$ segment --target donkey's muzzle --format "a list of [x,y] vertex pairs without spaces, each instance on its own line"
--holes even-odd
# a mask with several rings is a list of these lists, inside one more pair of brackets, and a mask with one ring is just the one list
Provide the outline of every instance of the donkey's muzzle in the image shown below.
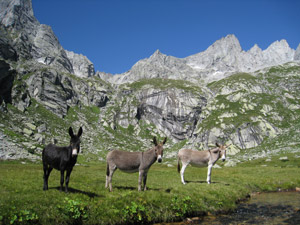
[[226,159],[222,159],[222,162],[226,161],[224,160]]
[[77,149],[73,149],[72,152],[72,156],[74,156],[78,155],[78,150]]
[[162,157],[159,155],[157,160],[159,164],[160,163],[162,162]]

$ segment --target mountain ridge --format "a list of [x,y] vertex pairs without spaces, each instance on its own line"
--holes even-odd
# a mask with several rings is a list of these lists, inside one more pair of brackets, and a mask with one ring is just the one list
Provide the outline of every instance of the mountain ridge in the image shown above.
[[[221,79],[231,74],[239,72],[253,72],[257,70],[298,60],[299,49],[296,56],[296,50],[290,48],[286,40],[282,39],[282,40],[273,42],[267,49],[263,50],[256,44],[248,51],[243,51],[237,38],[232,34],[230,34],[216,41],[206,49],[206,50],[184,58],[177,58],[173,56],[168,56],[157,50],[148,58],[143,59],[139,61],[127,72],[110,77],[109,81],[118,84],[137,81],[138,79],[159,77],[164,78],[189,80],[193,82],[201,80],[207,83],[216,80]],[[176,72],[172,72],[173,67],[177,69]],[[143,65],[143,68],[138,69],[139,65]]]

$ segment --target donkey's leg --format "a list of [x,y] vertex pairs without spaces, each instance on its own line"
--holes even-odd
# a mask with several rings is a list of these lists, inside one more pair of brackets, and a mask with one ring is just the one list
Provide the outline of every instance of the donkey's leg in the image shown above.
[[181,178],[181,182],[184,184],[186,184],[184,180],[184,173],[186,168],[188,164],[189,163],[186,163],[182,162],[182,167],[180,172]]
[[139,173],[138,187],[138,191],[141,191],[142,179],[144,176],[144,170],[140,170]]
[[67,194],[68,190],[68,187],[70,176],[71,173],[73,168],[68,168],[70,169],[67,169],[66,177],[65,186],[65,191]]
[[64,178],[64,171],[65,170],[61,169],[61,175],[60,186],[60,190],[61,192],[63,188]]
[[147,172],[144,172],[143,178],[144,190],[145,192],[147,189],[146,185],[147,177]]
[[53,168],[48,166],[49,165],[44,165],[44,185],[43,190],[48,190],[48,179]]
[[105,188],[109,188],[108,187],[109,181],[108,183],[109,176],[107,174],[106,177]]
[[47,166],[44,162],[43,166],[44,176],[43,177],[44,183],[43,190],[47,190],[48,188],[47,182],[48,184],[47,180],[47,176],[48,164]]
[[106,177],[105,188],[108,188],[109,181],[108,183],[109,176],[109,172],[110,174],[109,169],[109,164],[107,163],[106,173]]
[[207,178],[207,183],[210,184],[211,182],[211,173],[213,165],[211,164],[208,165]]
[[117,168],[115,165],[114,166],[110,166],[109,171],[108,183],[109,185],[109,191],[112,192],[112,177],[114,173]]

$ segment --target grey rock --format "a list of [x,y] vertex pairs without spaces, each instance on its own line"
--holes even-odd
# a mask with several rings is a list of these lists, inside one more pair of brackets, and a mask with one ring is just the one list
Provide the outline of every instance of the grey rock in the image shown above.
[[18,53],[19,57],[27,59],[32,59],[43,64],[56,66],[58,68],[62,71],[73,73],[73,68],[64,50],[50,27],[45,25],[41,25],[34,16],[32,6],[31,0],[2,0],[0,7],[0,20],[6,31],[8,36],[14,38],[12,48]]
[[[253,72],[257,70],[272,66],[283,64],[294,60],[295,50],[290,48],[286,40],[276,41],[269,46],[266,50],[261,50],[256,44],[247,52],[243,51],[237,38],[233,35],[227,35],[227,36],[215,42],[204,51],[182,59],[171,56],[166,56],[157,50],[153,55],[146,59],[141,60],[134,65],[128,72],[108,78],[113,83],[119,84],[131,82],[141,79],[158,78],[156,77],[164,78],[189,80],[193,82],[197,82],[201,79],[207,83],[212,81],[219,80],[234,73],[241,72]],[[297,55],[295,60],[297,60],[299,49],[296,55]]]
[[200,95],[194,95],[190,92],[187,92],[176,88],[168,89],[163,91],[155,89],[149,88],[140,91],[137,95],[140,103],[137,108],[136,115],[137,120],[143,119],[151,123],[155,124],[157,129],[161,131],[165,134],[172,137],[176,140],[182,140],[191,137],[196,125],[200,115],[203,107],[205,106],[207,101],[206,98]]
[[40,133],[42,133],[46,131],[47,129],[46,124],[41,124],[41,125],[37,127],[37,131]]
[[228,160],[224,165],[226,167],[235,167],[237,164],[238,163],[232,160]]
[[16,71],[12,70],[11,69],[10,65],[6,62],[2,60],[0,60],[0,105],[2,105],[2,102],[7,103],[12,103],[12,90],[13,82],[15,78],[16,74]]
[[284,156],[286,157],[280,157],[279,160],[284,161],[289,161],[288,157]]
[[25,123],[25,124],[30,130],[35,131],[36,130],[36,126],[34,124],[30,123]]
[[26,136],[32,136],[33,135],[33,131],[29,129],[25,128],[24,127],[23,132]]
[[85,56],[81,54],[77,54],[71,51],[65,51],[72,65],[74,72],[75,75],[81,77],[87,77],[94,76],[95,74],[94,66],[92,62]]
[[294,59],[294,60],[298,60],[299,62],[300,58],[300,44],[299,44],[295,52]]

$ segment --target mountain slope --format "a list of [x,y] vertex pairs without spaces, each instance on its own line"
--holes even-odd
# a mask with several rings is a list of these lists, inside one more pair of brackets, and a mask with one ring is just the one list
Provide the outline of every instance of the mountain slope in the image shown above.
[[5,0],[1,3],[0,27],[0,139],[6,141],[0,142],[0,159],[26,158],[39,159],[43,146],[58,139],[59,145],[68,144],[68,126],[83,127],[82,147],[84,160],[102,160],[109,149],[118,148],[135,151],[145,150],[151,146],[152,137],[156,135],[159,139],[168,136],[166,158],[173,158],[179,148],[186,147],[201,149],[207,149],[216,142],[231,143],[230,154],[250,152],[254,149],[262,149],[271,146],[297,146],[297,133],[299,129],[300,101],[300,75],[299,46],[295,52],[284,40],[271,44],[266,50],[262,50],[256,45],[247,52],[243,51],[235,35],[229,35],[217,41],[205,51],[183,59],[165,55],[157,50],[151,57],[139,61],[126,73],[114,76],[99,72],[95,73],[93,65],[86,57],[63,49],[50,27],[39,23],[34,17],[30,0]]

